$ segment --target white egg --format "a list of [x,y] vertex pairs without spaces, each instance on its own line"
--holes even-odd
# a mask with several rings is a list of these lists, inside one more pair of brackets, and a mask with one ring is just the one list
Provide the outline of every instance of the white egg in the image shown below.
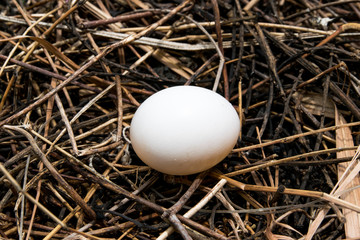
[[134,151],[142,161],[155,170],[172,175],[185,175],[197,173],[208,169],[214,166],[221,161],[230,153],[237,141],[240,129],[240,123],[238,115],[233,106],[224,98],[220,95],[210,90],[204,88],[192,86],[178,86],[165,89],[158,92],[151,96],[142,103],[135,113],[131,123],[130,132],[130,137]]

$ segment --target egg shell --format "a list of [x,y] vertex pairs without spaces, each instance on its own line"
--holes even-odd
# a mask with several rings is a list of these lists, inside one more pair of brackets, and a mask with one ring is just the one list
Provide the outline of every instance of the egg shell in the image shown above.
[[159,91],[151,96],[142,103],[135,113],[132,120],[130,130],[130,137],[134,151],[143,162],[155,170],[172,175],[188,175],[204,171],[214,166],[224,159],[231,151],[236,143],[239,135],[240,127],[240,123],[238,115],[233,106],[223,97],[215,92],[202,87],[188,86],[178,86],[169,88]]

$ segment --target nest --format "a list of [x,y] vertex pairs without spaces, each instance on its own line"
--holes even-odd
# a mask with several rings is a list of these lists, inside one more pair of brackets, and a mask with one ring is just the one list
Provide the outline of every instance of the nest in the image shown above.
[[[88,1],[29,1],[3,0],[0,4],[0,179],[0,239],[273,239],[321,239],[360,238],[360,186],[358,156],[360,113],[359,105],[360,85],[359,53],[360,8],[359,1],[258,1],[254,0],[198,1],[148,1],[144,0]],[[170,176],[151,169],[136,156],[127,138],[132,116],[143,101],[156,92],[170,86],[193,85],[213,90],[225,97],[239,113],[241,124],[239,141],[231,153],[220,164],[205,172],[188,176]]]

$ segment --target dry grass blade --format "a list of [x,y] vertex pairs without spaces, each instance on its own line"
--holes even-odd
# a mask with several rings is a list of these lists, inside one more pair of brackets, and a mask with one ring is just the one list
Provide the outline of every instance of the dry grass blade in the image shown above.
[[[342,153],[337,153],[337,157],[349,156],[354,157],[350,163],[340,163],[338,167],[338,175],[339,179],[337,184],[333,189],[330,196],[338,197],[341,196],[345,200],[352,204],[359,205],[359,191],[358,187],[360,184],[358,174],[360,169],[360,165],[358,161],[359,149],[358,147],[356,152],[352,150],[345,151]],[[345,219],[347,220],[345,227],[347,236],[351,238],[359,238],[359,213],[357,213],[348,209],[344,209],[343,211]],[[336,136],[337,144],[339,147],[350,146],[354,146],[353,141],[351,136],[351,132],[349,128],[343,128],[336,131]],[[315,221],[310,225],[306,239],[311,239],[320,225],[322,221],[325,217],[329,209],[322,209],[317,215]],[[335,108],[335,118],[337,124],[345,124],[346,122],[342,115]],[[350,189],[347,192],[346,189]]]
[[[343,213],[346,220],[345,227],[346,236],[351,239],[360,238],[360,214],[355,212],[344,209]],[[354,189],[352,188],[360,186],[360,178],[358,175],[354,177],[346,187],[350,191],[341,195],[341,198],[356,205],[360,205],[360,188]],[[354,145],[352,137],[350,128],[344,128],[336,131],[336,138],[338,147],[348,147]],[[341,179],[346,170],[350,165],[349,163],[340,163],[338,166],[338,173],[339,179]],[[355,151],[346,151],[337,153],[337,158],[346,157],[351,157],[355,156]],[[337,124],[342,124],[347,123],[341,113],[336,112],[336,120]],[[341,188],[340,184],[338,188]]]
[[[322,192],[305,190],[293,189],[286,189],[281,193],[286,194],[304,196],[321,199],[338,205],[344,208],[360,213],[360,206],[351,203],[340,199],[339,200],[337,196],[333,196]],[[265,192],[274,193],[278,191],[278,188],[274,187],[271,187],[255,185],[246,184],[235,180],[218,173],[212,173],[213,176],[219,179],[223,178],[227,180],[229,184],[233,185],[233,186],[245,191],[252,191]]]

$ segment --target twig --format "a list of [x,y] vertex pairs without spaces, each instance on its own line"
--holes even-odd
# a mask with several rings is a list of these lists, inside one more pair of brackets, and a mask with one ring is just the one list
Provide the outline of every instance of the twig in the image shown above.
[[[75,169],[86,177],[108,189],[116,193],[121,195],[125,195],[126,197],[151,208],[161,214],[166,210],[163,208],[149,201],[135,195],[129,192],[107,179],[102,175],[97,173],[91,168],[58,146],[54,145],[55,149],[56,149],[63,154],[68,157]],[[205,235],[214,237],[218,239],[226,239],[225,237],[203,226],[180,215],[176,215],[179,220],[185,224],[188,225],[205,234]],[[30,131],[40,139],[48,144],[53,145],[50,141],[38,134],[34,131]],[[94,175],[85,173],[84,170],[85,169]],[[83,169],[81,169],[77,166],[81,166]]]
[[124,22],[141,18],[146,17],[153,16],[154,14],[158,14],[156,10],[149,10],[145,12],[136,12],[132,14],[121,15],[114,17],[106,19],[97,20],[93,21],[89,21],[81,23],[79,27],[83,29],[91,28],[96,27],[101,25],[105,25],[117,22]]
[[335,148],[323,150],[308,152],[298,155],[285,158],[278,160],[272,160],[254,167],[249,167],[245,169],[240,170],[225,174],[227,176],[233,176],[243,174],[249,172],[254,171],[271,166],[275,166],[281,164],[288,163],[299,159],[308,157],[313,156],[317,156],[323,154],[337,152],[341,151],[352,150],[356,148],[354,147],[351,147],[347,148]]
[[96,219],[96,214],[84,201],[71,185],[68,184],[65,180],[58,172],[55,168],[49,161],[42,151],[40,149],[31,135],[26,131],[25,130],[15,126],[10,126],[8,125],[3,127],[12,130],[14,130],[24,135],[29,141],[35,153],[49,170],[52,175],[58,182],[68,193],[74,200],[84,211],[87,215],[89,217],[92,219]]
[[38,208],[42,211],[52,219],[58,224],[64,228],[66,228],[66,224],[65,226],[60,219],[59,219],[51,212],[44,206],[39,202],[34,199],[30,194],[23,190],[19,184],[17,182],[6,169],[2,163],[0,163],[0,169],[1,171],[11,183],[15,188],[17,191],[21,193],[34,204],[38,206]]
[[[343,200],[339,199],[338,198],[326,193],[315,191],[305,190],[291,189],[287,188],[282,192],[285,194],[296,195],[310,197],[319,199],[331,202],[340,206],[344,208],[350,209],[357,212],[360,212],[360,207]],[[276,193],[278,189],[277,187],[273,187],[253,185],[245,184],[225,176],[221,174],[212,172],[211,174],[215,177],[219,179],[223,178],[227,180],[229,184],[234,186],[245,191],[249,191],[266,192]]]
[[206,175],[207,175],[207,171],[203,171],[205,172],[200,173],[194,181],[190,187],[185,193],[178,201],[176,201],[178,202],[168,209],[162,214],[162,218],[167,218],[169,215],[174,214],[181,210],[181,209],[186,203],[192,195],[196,190],[203,180]]
[[[189,218],[193,216],[196,212],[205,206],[220,189],[225,185],[227,181],[225,179],[221,179],[206,195],[206,196],[199,201],[196,205],[184,214],[185,219],[186,218]],[[170,227],[162,233],[157,239],[157,240],[161,240],[165,239],[171,235],[174,230],[174,228],[172,227]]]
[[34,102],[24,109],[16,113],[4,120],[0,122],[0,127],[25,114],[30,111],[44,102],[49,98],[62,89],[68,84],[79,76],[87,69],[100,59],[104,57],[118,47],[122,47],[145,35],[154,30],[165,22],[184,7],[191,1],[189,0],[185,0],[184,2],[172,10],[165,16],[157,22],[140,32],[136,34],[131,35],[121,41],[115,43],[107,47],[99,54],[91,59],[77,70],[72,75],[42,97]]
[[233,152],[242,152],[247,151],[253,149],[269,146],[280,143],[287,143],[291,142],[300,137],[302,137],[310,135],[317,134],[321,132],[331,131],[344,127],[349,127],[356,126],[360,125],[360,122],[352,122],[354,123],[350,123],[334,126],[325,128],[311,131],[309,132],[298,134],[283,138],[274,140],[260,144],[250,146],[241,148],[234,149]]
[[[216,33],[218,41],[219,50],[220,50],[222,55],[224,55],[223,41],[222,37],[221,28],[220,17],[220,13],[217,0],[212,0],[213,10],[215,18],[215,25]],[[225,66],[222,70],[223,75],[224,87],[224,96],[228,101],[230,97],[229,98],[230,93],[228,76],[226,67]]]

